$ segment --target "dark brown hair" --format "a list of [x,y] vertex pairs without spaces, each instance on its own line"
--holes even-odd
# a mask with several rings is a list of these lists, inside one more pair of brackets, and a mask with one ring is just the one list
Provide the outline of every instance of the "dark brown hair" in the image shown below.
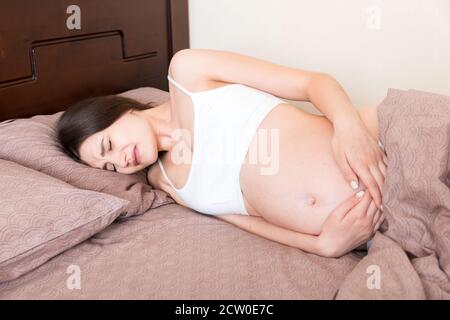
[[105,129],[111,125],[129,110],[144,110],[158,105],[152,102],[145,104],[139,102],[133,99],[115,95],[107,95],[105,96],[92,97],[77,102],[69,107],[58,120],[56,128],[58,139],[62,147],[64,152],[77,162],[82,162],[79,155],[79,148],[83,141],[93,134]]

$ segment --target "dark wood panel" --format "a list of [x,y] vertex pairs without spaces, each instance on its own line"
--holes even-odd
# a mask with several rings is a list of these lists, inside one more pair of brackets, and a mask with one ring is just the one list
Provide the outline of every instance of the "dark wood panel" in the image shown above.
[[74,1],[60,0],[37,1],[33,0],[0,0],[0,121],[11,118],[27,117],[37,114],[50,114],[64,109],[70,104],[80,99],[95,95],[110,94],[142,86],[151,86],[168,90],[166,78],[168,64],[172,55],[177,51],[189,47],[187,0],[176,0],[177,4],[173,4],[173,0],[76,0],[77,4],[80,9],[80,29],[69,29],[66,24],[67,19],[73,15],[65,11]]
[[170,34],[172,38],[172,48],[171,52],[172,54],[180,50],[185,48],[189,48],[189,22],[188,1],[170,0],[170,14],[169,16],[171,20],[170,26],[171,26]]

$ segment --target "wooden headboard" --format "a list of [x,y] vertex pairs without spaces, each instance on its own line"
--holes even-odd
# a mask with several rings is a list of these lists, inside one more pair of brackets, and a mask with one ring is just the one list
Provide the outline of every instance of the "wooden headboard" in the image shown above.
[[2,0],[0,11],[0,121],[15,118],[24,118],[39,114],[51,114],[65,109],[71,104],[81,99],[93,96],[118,93],[130,89],[145,86],[155,87],[168,91],[166,76],[169,62],[174,53],[189,46],[188,0],[48,0],[44,1],[28,0]]

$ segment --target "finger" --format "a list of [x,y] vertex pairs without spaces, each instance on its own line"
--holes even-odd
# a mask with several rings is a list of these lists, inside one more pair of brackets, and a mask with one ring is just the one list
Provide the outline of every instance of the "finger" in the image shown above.
[[384,177],[386,175],[387,159],[385,152],[381,151],[379,151],[380,156],[377,162],[378,162],[378,166]]
[[386,166],[383,161],[380,161],[378,164],[378,166],[380,170],[384,177],[385,179],[386,175]]
[[385,149],[385,148],[380,139],[378,139],[378,144],[380,148],[380,149],[384,151]]
[[382,192],[384,183],[384,177],[377,165],[374,165],[368,168],[377,183],[380,193]]
[[352,188],[356,190],[359,186],[358,177],[352,169],[348,162],[348,161],[344,153],[341,153],[338,160],[337,161],[341,171],[344,177],[348,182]]
[[378,212],[380,211],[376,206],[375,202],[373,200],[371,201],[366,213],[368,219],[370,219],[371,226],[372,224],[373,226],[373,222],[377,213]]
[[386,151],[384,145],[382,144],[380,140],[378,140],[378,144],[380,148],[379,152],[382,154],[382,159],[385,164],[386,166],[387,164],[387,160]]
[[382,214],[381,210],[379,210],[375,205],[375,210],[373,212],[371,216],[372,220],[371,222],[371,226],[374,227],[379,220]]
[[364,197],[365,195],[366,197],[368,193],[362,190],[357,193],[353,195],[348,198],[343,202],[335,209],[333,211],[334,214],[341,219],[350,212],[351,209],[355,207]]
[[369,170],[365,167],[363,167],[358,170],[358,175],[367,187],[367,188],[375,202],[378,208],[380,208],[381,204],[381,194],[380,190],[376,181]]
[[387,167],[388,164],[388,161],[387,156],[384,152],[383,154],[383,161]]
[[371,201],[369,206],[367,210],[367,216],[365,220],[363,222],[363,226],[367,227],[367,231],[370,235],[370,237],[372,237],[374,232],[374,228],[375,224],[374,221],[378,221],[380,216],[381,212],[376,206],[374,202],[375,201]]
[[369,192],[365,192],[361,200],[351,209],[347,215],[349,218],[356,219],[365,216],[372,200],[373,200]]
[[385,215],[383,214],[382,213],[376,224],[375,225],[373,233],[375,233],[381,226],[385,219]]

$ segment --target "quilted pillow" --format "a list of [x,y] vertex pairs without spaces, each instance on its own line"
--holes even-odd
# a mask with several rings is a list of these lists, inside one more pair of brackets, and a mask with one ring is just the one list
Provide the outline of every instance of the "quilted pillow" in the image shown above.
[[[119,218],[123,218],[143,213],[152,208],[174,202],[166,192],[151,187],[147,180],[147,169],[141,171],[131,175],[93,168],[75,161],[64,153],[56,138],[56,124],[63,111],[50,115],[39,115],[29,118],[9,120],[0,123],[0,158],[18,163],[24,166],[41,172],[70,184],[78,188],[101,192],[116,196],[129,201],[129,205]],[[120,94],[146,104],[151,101],[160,104],[169,99],[169,93],[155,88],[145,87],[128,91]]]
[[128,205],[128,201],[103,193],[79,189],[59,180],[16,163],[0,159],[0,282],[12,280],[41,265],[58,254],[89,238],[109,225],[123,212]]

